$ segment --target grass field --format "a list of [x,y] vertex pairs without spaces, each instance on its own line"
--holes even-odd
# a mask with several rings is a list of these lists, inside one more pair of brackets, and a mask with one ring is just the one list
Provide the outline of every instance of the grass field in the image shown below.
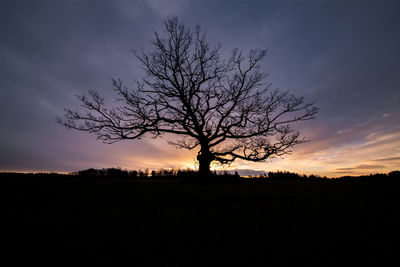
[[233,184],[199,184],[168,182],[94,181],[23,181],[2,179],[3,209],[3,259],[10,259],[15,263],[21,262],[58,264],[64,262],[74,263],[107,261],[124,262],[131,266],[206,266],[218,264],[250,266],[281,266],[304,265],[312,266],[371,265],[387,266],[390,261],[398,261],[400,184],[395,182],[276,182]]

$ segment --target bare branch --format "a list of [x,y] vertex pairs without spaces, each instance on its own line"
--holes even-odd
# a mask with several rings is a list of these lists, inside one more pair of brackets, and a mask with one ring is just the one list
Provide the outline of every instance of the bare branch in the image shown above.
[[234,49],[226,60],[220,58],[221,45],[211,46],[198,25],[193,32],[175,18],[165,20],[165,34],[155,32],[155,38],[152,42],[153,48],[152,52],[140,51],[133,51],[146,75],[141,81],[136,81],[136,88],[128,89],[120,80],[111,80],[117,96],[118,107],[106,108],[104,100],[96,91],[89,91],[88,95],[77,96],[85,112],[66,109],[64,118],[57,121],[68,128],[94,133],[102,142],[111,143],[126,139],[139,139],[147,135],[158,137],[167,133],[180,137],[168,142],[178,148],[193,149],[199,147],[198,157],[200,169],[209,170],[210,162],[215,161],[226,164],[238,159],[260,162],[273,157],[286,155],[292,147],[305,141],[299,137],[299,133],[291,128],[294,123],[313,119],[318,111],[314,104],[306,102],[303,97],[296,97],[288,93],[270,89],[270,84],[265,83],[266,74],[260,71],[260,65],[266,54],[267,50],[251,50],[246,57],[239,49]]

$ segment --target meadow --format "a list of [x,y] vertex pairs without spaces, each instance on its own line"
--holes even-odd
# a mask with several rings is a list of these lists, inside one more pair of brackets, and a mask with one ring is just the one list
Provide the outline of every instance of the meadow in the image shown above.
[[390,262],[397,261],[399,225],[400,183],[396,181],[291,181],[224,183],[194,183],[169,180],[151,181],[145,180],[139,181],[115,179],[72,179],[67,176],[42,179],[38,176],[15,175],[11,176],[1,175],[3,227],[2,242],[3,260],[8,259],[15,263],[95,263],[100,262],[125,263],[134,266],[206,266],[213,265],[276,266],[302,265],[315,266],[337,266],[345,264],[386,265]]

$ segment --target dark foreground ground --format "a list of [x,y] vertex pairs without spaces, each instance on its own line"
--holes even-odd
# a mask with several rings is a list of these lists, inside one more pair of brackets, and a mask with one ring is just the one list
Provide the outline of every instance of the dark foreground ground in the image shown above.
[[49,263],[56,266],[65,262],[76,264],[83,263],[95,263],[100,261],[121,262],[131,266],[208,266],[217,264],[251,266],[289,266],[296,265],[319,266],[341,266],[345,264],[380,266],[397,266],[399,262],[399,226],[400,182],[283,182],[243,184],[198,184],[166,182],[100,181],[40,181],[32,182],[3,179],[1,183],[2,203],[2,262],[10,259],[14,263]]

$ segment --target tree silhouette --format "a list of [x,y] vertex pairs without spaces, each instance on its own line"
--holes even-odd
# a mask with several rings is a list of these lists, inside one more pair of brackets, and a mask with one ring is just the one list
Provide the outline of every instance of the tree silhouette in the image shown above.
[[306,103],[303,97],[296,97],[288,93],[277,90],[269,90],[270,85],[263,83],[267,75],[259,71],[260,62],[266,55],[266,50],[251,50],[246,57],[238,49],[234,49],[228,58],[221,59],[220,54],[220,45],[210,46],[198,25],[193,31],[175,18],[165,20],[166,39],[156,32],[152,43],[154,50],[150,52],[134,52],[147,75],[140,81],[136,81],[137,88],[130,90],[119,80],[113,80],[113,86],[118,95],[120,106],[111,108],[104,107],[104,99],[95,91],[89,91],[89,95],[77,96],[86,112],[66,109],[65,118],[57,120],[66,127],[96,134],[97,138],[108,144],[127,139],[141,139],[147,134],[157,137],[164,134],[174,134],[178,138],[168,142],[180,148],[191,149],[200,148],[197,156],[200,174],[210,174],[210,163],[214,161],[224,164],[230,163],[237,159],[260,162],[275,156],[281,156],[289,152],[290,148],[306,140],[299,138],[299,132],[292,129],[291,124],[295,122],[313,119],[318,109],[311,103]]

